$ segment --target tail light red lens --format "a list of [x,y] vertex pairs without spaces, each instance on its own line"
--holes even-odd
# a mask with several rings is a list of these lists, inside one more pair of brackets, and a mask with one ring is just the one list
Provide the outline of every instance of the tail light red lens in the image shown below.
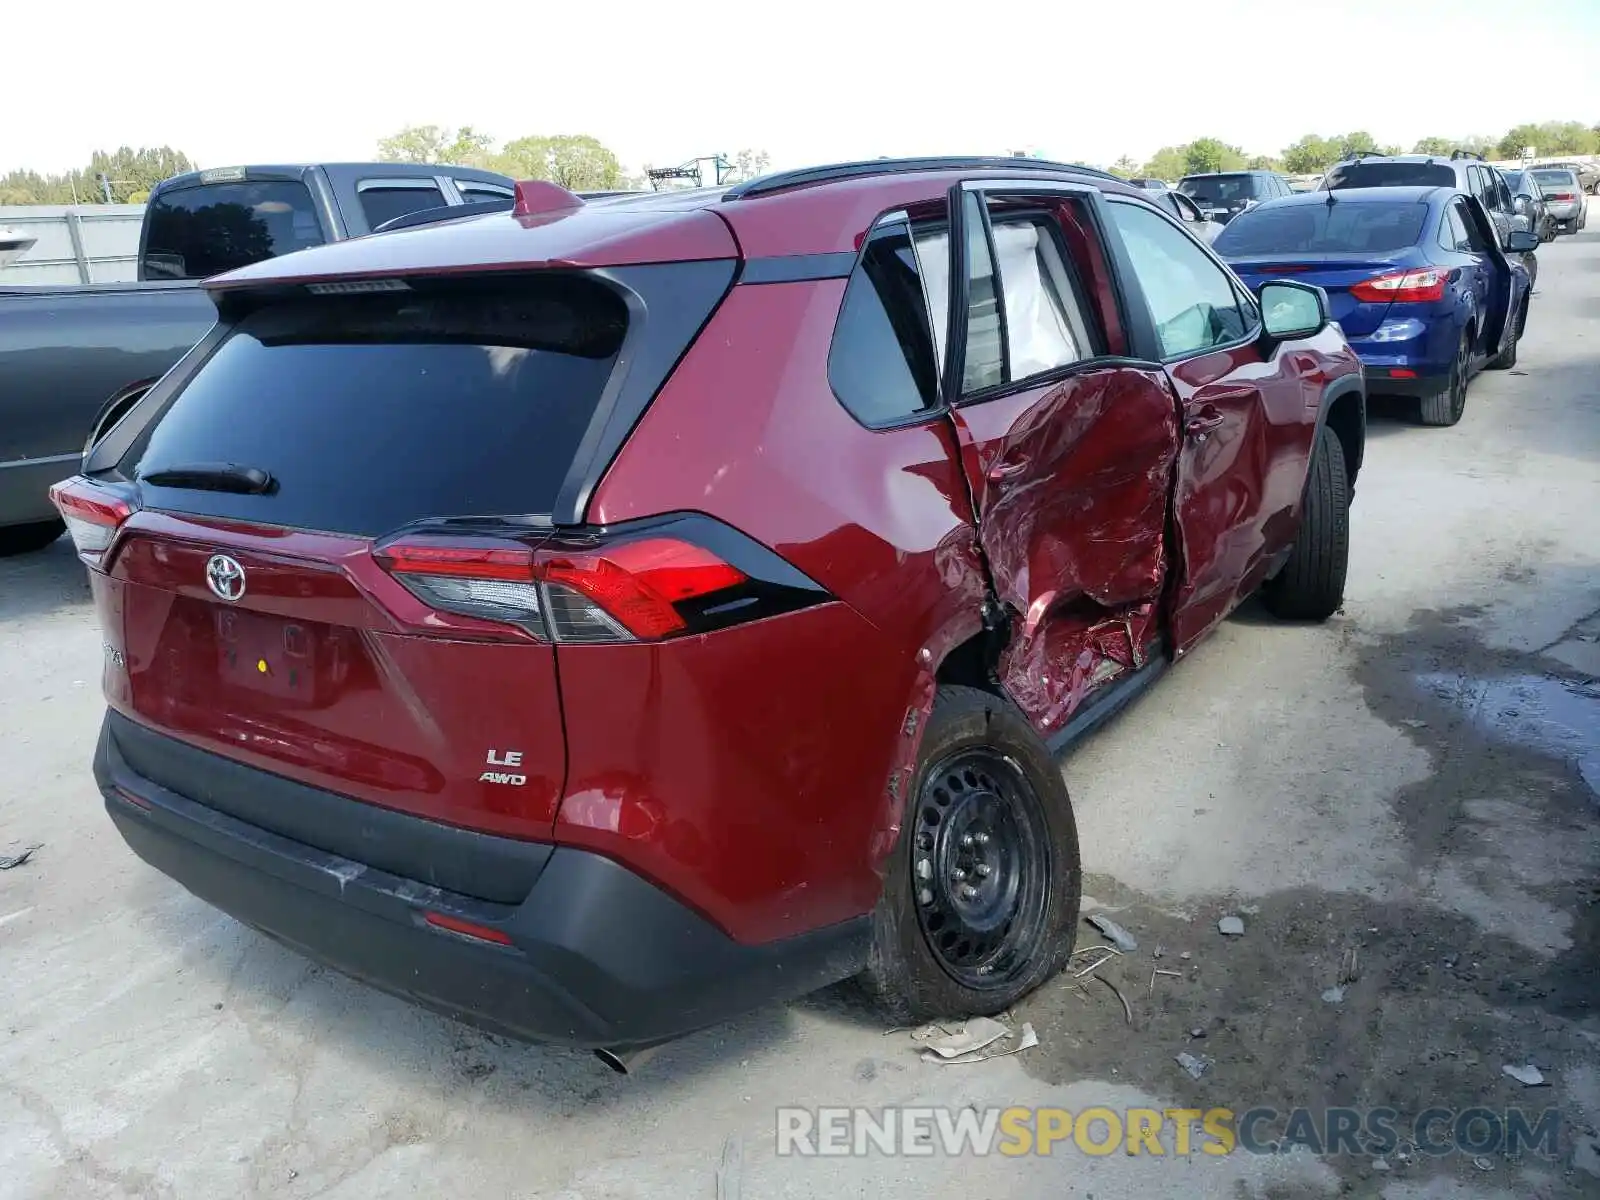
[[655,536],[638,538],[578,551],[399,542],[374,551],[377,561],[420,600],[436,609],[520,627],[536,637],[571,643],[607,643],[663,639],[690,631],[690,622],[679,608],[750,583],[744,573],[701,546],[675,538]]
[[1576,200],[1578,196],[1574,193],[1560,192],[1549,194],[1548,199],[1560,202],[1571,202]]
[[1382,275],[1353,285],[1350,290],[1355,299],[1370,303],[1438,301],[1442,298],[1452,272],[1446,268],[1426,268]]
[[51,500],[61,515],[80,557],[91,565],[96,565],[110,545],[118,528],[132,513],[132,505],[119,495],[82,477],[75,477],[52,486],[49,493]]

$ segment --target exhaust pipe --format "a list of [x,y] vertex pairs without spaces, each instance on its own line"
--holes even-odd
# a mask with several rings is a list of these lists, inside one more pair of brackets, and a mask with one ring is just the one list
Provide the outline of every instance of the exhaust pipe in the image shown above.
[[662,1048],[662,1044],[636,1049],[618,1049],[598,1048],[594,1052],[597,1058],[611,1070],[620,1075],[629,1075],[638,1070]]

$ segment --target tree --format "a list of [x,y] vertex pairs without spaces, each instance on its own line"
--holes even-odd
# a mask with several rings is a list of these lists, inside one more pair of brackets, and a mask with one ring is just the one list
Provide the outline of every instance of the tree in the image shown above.
[[1379,153],[1380,148],[1374,137],[1366,131],[1354,131],[1335,139],[1339,160],[1352,158],[1359,154]]
[[729,160],[732,164],[731,169],[724,171],[722,181],[726,184],[741,182],[758,177],[770,170],[770,156],[765,150],[743,149],[736,152]]
[[1246,165],[1250,170],[1258,170],[1280,172],[1285,169],[1282,160],[1266,155],[1257,155],[1250,158]]
[[1540,156],[1575,155],[1590,155],[1600,148],[1600,139],[1595,130],[1578,122],[1546,122],[1520,125],[1510,130],[1499,140],[1497,149],[1500,157],[1509,158],[1519,157],[1525,147],[1533,146]]
[[1316,134],[1308,134],[1284,150],[1283,159],[1286,170],[1294,175],[1320,173],[1339,160],[1339,150],[1337,144]]
[[492,160],[492,166],[505,174],[520,178],[549,180],[573,191],[620,189],[626,182],[621,165],[615,154],[591,135],[533,136],[511,140]]
[[492,152],[492,139],[469,126],[453,129],[434,125],[406,126],[397,133],[380,140],[377,154],[379,161],[429,164],[433,163],[485,167]]
[[1187,172],[1187,145],[1163,146],[1142,168],[1142,176],[1169,181],[1176,181]]
[[100,182],[103,175],[108,182],[112,201],[116,203],[138,203],[143,201],[155,184],[174,175],[193,171],[194,165],[187,155],[166,146],[134,149],[125,146],[111,152],[94,151],[88,166],[56,175],[43,175],[34,171],[16,170],[0,178],[0,204],[96,204],[105,202],[106,187]]
[[1212,137],[1205,137],[1190,143],[1185,152],[1185,174],[1192,174],[1238,170],[1243,169],[1247,160],[1242,150]]
[[1458,146],[1452,139],[1441,137],[1425,137],[1416,142],[1413,148],[1413,153],[1418,154],[1440,156],[1447,156]]
[[1124,179],[1132,178],[1138,175],[1140,170],[1139,164],[1128,155],[1124,155],[1109,167],[1110,173]]

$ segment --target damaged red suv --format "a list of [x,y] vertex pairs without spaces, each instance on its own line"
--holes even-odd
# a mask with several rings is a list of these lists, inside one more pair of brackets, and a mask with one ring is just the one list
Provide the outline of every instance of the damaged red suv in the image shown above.
[[83,473],[54,490],[90,576],[104,630],[107,714],[94,769],[112,819],[136,853],[210,903],[338,970],[467,1020],[534,1040],[611,1049],[640,1048],[856,974],[896,1017],[997,1012],[1052,975],[1070,954],[1080,895],[1079,841],[1055,754],[1124,704],[1254,591],[1286,618],[1325,619],[1343,599],[1350,499],[1366,429],[1361,370],[1313,286],[1269,281],[1253,296],[1205,246],[1131,187],[1090,170],[1023,159],[862,162],[771,176],[730,188],[584,201],[550,184],[520,184],[515,207],[313,249],[210,280],[219,323],[85,458]]

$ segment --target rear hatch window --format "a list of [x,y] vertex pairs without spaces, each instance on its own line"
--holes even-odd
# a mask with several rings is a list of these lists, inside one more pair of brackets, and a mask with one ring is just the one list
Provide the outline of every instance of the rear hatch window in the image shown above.
[[1181,191],[1204,204],[1219,207],[1225,207],[1238,202],[1259,198],[1260,190],[1256,178],[1247,174],[1219,175],[1184,178],[1178,185]]
[[1450,166],[1424,162],[1359,162],[1334,167],[1327,176],[1326,185],[1328,189],[1399,186],[1457,186],[1456,171]]
[[[404,291],[293,300],[268,305],[241,320],[119,467],[138,480],[146,507],[371,538],[426,517],[549,514],[606,385],[628,325],[624,302],[604,284],[578,276],[541,276],[494,281],[415,281]],[[270,474],[270,487],[252,494],[159,485],[148,477],[219,462]]]
[[158,193],[149,205],[140,274],[143,279],[201,279],[325,242],[325,237],[309,190],[299,181],[240,181],[172,189]]
[[1290,255],[1337,253],[1386,253],[1412,246],[1420,239],[1430,208],[1417,202],[1370,202],[1366,203],[1298,204],[1265,207],[1242,214],[1226,226],[1214,243],[1217,252],[1226,256]]

